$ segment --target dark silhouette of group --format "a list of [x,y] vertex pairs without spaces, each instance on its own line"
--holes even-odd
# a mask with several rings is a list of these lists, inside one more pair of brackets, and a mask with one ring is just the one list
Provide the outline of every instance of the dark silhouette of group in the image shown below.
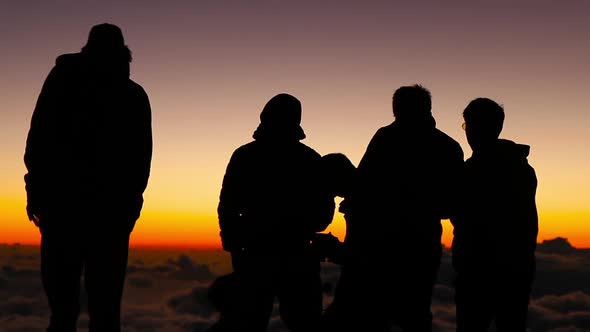
[[[331,153],[320,157],[301,143],[301,105],[291,95],[279,94],[271,99],[261,112],[261,124],[254,135],[254,141],[237,149],[229,162],[221,191],[218,213],[224,249],[232,254],[233,272],[226,280],[225,302],[237,304],[226,311],[220,308],[221,319],[210,331],[265,331],[270,318],[272,303],[276,297],[279,301],[281,317],[291,331],[390,331],[395,324],[404,331],[431,331],[433,318],[431,307],[433,291],[441,261],[441,219],[450,219],[454,226],[453,265],[457,274],[456,283],[457,331],[486,331],[494,320],[498,331],[525,331],[528,302],[534,274],[534,256],[538,226],[535,198],[537,176],[526,159],[530,147],[499,138],[504,118],[504,108],[487,97],[474,99],[464,110],[464,128],[473,153],[466,162],[460,144],[437,128],[431,109],[431,93],[421,85],[399,87],[393,95],[392,105],[395,121],[375,132],[357,168],[343,153]],[[318,263],[325,258],[342,266],[333,301],[322,313]],[[346,220],[346,236],[342,243],[329,234],[321,233],[331,221],[336,196],[343,198],[338,208]],[[259,134],[266,127],[277,129],[266,137]],[[302,149],[314,158],[301,154]]]
[[[525,331],[529,298],[535,271],[535,252],[538,224],[535,196],[537,181],[534,169],[527,162],[529,147],[499,138],[504,122],[504,108],[489,98],[475,98],[463,111],[465,133],[473,154],[466,161],[459,143],[437,128],[432,112],[431,93],[422,85],[400,86],[392,95],[393,122],[377,130],[357,167],[342,153],[321,154],[301,142],[306,136],[301,124],[302,104],[297,98],[284,92],[273,97],[264,105],[252,141],[237,148],[229,159],[219,198],[218,214],[222,247],[231,254],[232,272],[215,280],[209,290],[209,300],[221,314],[208,331],[266,331],[277,298],[280,317],[290,331],[390,331],[394,325],[408,332],[432,331],[432,296],[443,252],[441,219],[450,219],[454,227],[452,259],[456,274],[455,291],[457,331],[486,331],[494,321],[498,331]],[[83,273],[89,302],[90,332],[120,332],[120,312],[130,235],[141,210],[150,170],[152,148],[151,112],[147,94],[130,77],[131,54],[118,27],[107,23],[94,26],[81,53],[60,55],[41,90],[33,115],[25,153],[28,216],[41,230],[42,281],[52,313],[47,332],[75,332],[79,311],[80,281]],[[332,303],[324,309],[320,262],[326,260],[342,266]],[[345,217],[347,234],[342,242],[330,234],[323,233],[332,221],[337,208]],[[343,198],[337,207],[334,198]]]

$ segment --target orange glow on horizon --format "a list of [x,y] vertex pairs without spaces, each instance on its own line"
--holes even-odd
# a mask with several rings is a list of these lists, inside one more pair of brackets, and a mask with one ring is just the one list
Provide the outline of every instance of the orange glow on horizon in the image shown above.
[[[155,211],[148,208],[144,210],[134,229],[131,238],[130,246],[136,248],[176,248],[217,249],[221,248],[217,218],[216,214],[210,214],[186,211],[181,212],[161,210]],[[557,237],[566,237],[573,246],[580,248],[590,248],[590,230],[587,225],[590,218],[590,210],[566,210],[562,209],[546,210],[539,209],[539,231],[538,242]],[[37,228],[27,219],[25,209],[26,204],[22,198],[0,197],[0,204],[3,208],[3,213],[0,220],[2,227],[0,234],[0,243],[17,243],[33,245],[38,245],[40,241],[40,234]],[[330,232],[343,241],[346,230],[342,214],[336,212],[334,221],[324,232]],[[442,242],[447,247],[451,247],[452,237],[452,226],[448,220],[444,220]],[[211,207],[205,210],[215,210]]]
[[[221,244],[216,215],[205,215],[193,213],[183,213],[146,210],[141,216],[131,236],[130,246],[134,248],[164,248],[221,249]],[[573,212],[557,211],[541,211],[539,216],[540,222],[539,242],[557,237],[565,237],[577,248],[590,248],[590,231],[587,227],[587,222],[590,218],[590,211],[577,211]],[[0,237],[0,243],[38,245],[40,240],[40,234],[38,230],[31,222],[27,220],[23,205],[21,210],[21,204],[10,203],[4,198],[0,203],[11,208],[6,210],[1,220],[3,227]],[[342,240],[345,234],[345,223],[342,215],[337,213],[334,220],[327,230]],[[452,237],[452,226],[448,220],[444,220],[442,242],[447,247],[451,247]]]

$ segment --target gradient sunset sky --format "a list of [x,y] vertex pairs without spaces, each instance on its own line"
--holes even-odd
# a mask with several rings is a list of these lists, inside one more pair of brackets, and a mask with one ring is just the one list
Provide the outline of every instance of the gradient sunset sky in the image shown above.
[[[463,109],[472,98],[489,96],[505,106],[506,120],[502,137],[531,145],[530,163],[536,170],[539,181],[537,200],[540,217],[539,241],[564,235],[577,247],[590,247],[590,116],[588,102],[590,95],[590,0],[488,1],[260,1],[138,1],[3,1],[0,5],[0,184],[0,242],[39,243],[39,231],[26,219],[23,154],[32,111],[44,80],[59,54],[80,51],[92,26],[106,21],[120,26],[133,53],[132,78],[144,87],[150,98],[153,114],[154,151],[151,176],[142,213],[132,236],[132,245],[219,246],[216,210],[221,183],[229,157],[235,148],[251,140],[262,106],[274,95],[284,91],[299,98],[303,106],[303,125],[308,138],[302,141],[322,154],[342,151],[357,165],[374,131],[392,121],[391,95],[399,86],[420,83],[432,91],[433,111],[439,128],[460,142],[467,158],[472,154],[461,128]],[[341,236],[344,231],[344,221],[339,215],[329,230]],[[445,220],[444,244],[450,244],[452,228]]]

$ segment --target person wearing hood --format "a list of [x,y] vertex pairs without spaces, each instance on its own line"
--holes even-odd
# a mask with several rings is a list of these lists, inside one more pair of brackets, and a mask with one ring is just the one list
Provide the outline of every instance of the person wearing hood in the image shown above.
[[61,55],[45,80],[33,113],[27,139],[24,160],[27,170],[25,177],[28,217],[41,231],[41,276],[51,312],[48,332],[75,332],[79,313],[80,283],[82,272],[88,297],[89,331],[120,331],[120,306],[124,283],[130,234],[140,214],[143,203],[143,193],[147,186],[152,154],[151,110],[147,95],[141,86],[130,79],[131,52],[125,44],[120,28],[112,24],[104,23],[92,27],[86,44],[79,53]]
[[319,261],[310,243],[317,232],[323,231],[332,221],[335,206],[333,198],[323,184],[321,177],[321,156],[313,149],[300,142],[306,136],[300,125],[302,112],[300,101],[292,95],[281,93],[271,98],[264,107],[260,115],[260,124],[253,135],[254,140],[236,149],[232,155],[226,169],[219,198],[218,215],[222,247],[231,254],[232,266],[241,292],[235,296],[241,310],[238,315],[242,329],[249,332],[266,331],[275,297],[279,300],[281,318],[291,331],[313,331],[316,327],[322,312],[322,297]]
[[505,115],[503,107],[489,98],[476,98],[469,103],[463,113],[466,136],[473,153],[465,163],[461,207],[457,216],[451,220],[454,227],[454,235],[452,247],[454,268],[456,272],[455,298],[457,311],[457,331],[487,331],[493,320],[498,331],[526,331],[526,320],[530,293],[535,271],[535,253],[538,230],[538,217],[535,199],[537,183],[535,172],[526,159],[531,147],[500,138]]
[[441,219],[449,218],[454,209],[459,178],[464,160],[462,150],[459,143],[437,128],[432,112],[431,94],[424,86],[416,85],[399,87],[393,94],[392,103],[394,121],[388,125],[378,129],[372,138],[358,166],[356,177],[356,185],[347,199],[347,232],[345,242],[351,256],[343,265],[341,275],[335,290],[334,303],[331,321],[335,323],[334,332],[345,328],[361,331],[390,331],[393,324],[405,331],[432,331],[431,303],[433,287],[436,281],[442,253],[441,235],[442,231]]

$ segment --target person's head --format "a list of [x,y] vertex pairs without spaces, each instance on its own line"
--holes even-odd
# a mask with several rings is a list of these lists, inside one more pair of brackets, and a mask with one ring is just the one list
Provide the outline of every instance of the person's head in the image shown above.
[[356,168],[347,156],[341,153],[331,153],[322,156],[322,174],[326,183],[328,190],[336,196],[343,197],[347,196],[351,189],[354,179],[354,175]]
[[503,107],[494,101],[488,98],[476,98],[469,103],[463,112],[464,124],[467,140],[473,151],[479,150],[494,143],[498,138],[502,130],[505,116]]
[[396,119],[402,121],[408,121],[412,122],[421,121],[432,118],[431,110],[432,106],[430,91],[421,85],[417,84],[410,86],[403,86],[397,89],[393,94],[392,103],[393,113]]
[[256,139],[262,138],[279,139],[291,139],[300,140],[305,138],[305,134],[300,125],[302,114],[301,102],[293,96],[285,93],[281,93],[276,95],[269,100],[264,107],[260,115],[260,124],[253,136]]
[[94,26],[91,28],[86,45],[82,49],[82,53],[95,58],[99,58],[108,61],[124,61],[128,63],[132,60],[131,52],[125,43],[121,29],[117,26],[109,23],[103,23]]

